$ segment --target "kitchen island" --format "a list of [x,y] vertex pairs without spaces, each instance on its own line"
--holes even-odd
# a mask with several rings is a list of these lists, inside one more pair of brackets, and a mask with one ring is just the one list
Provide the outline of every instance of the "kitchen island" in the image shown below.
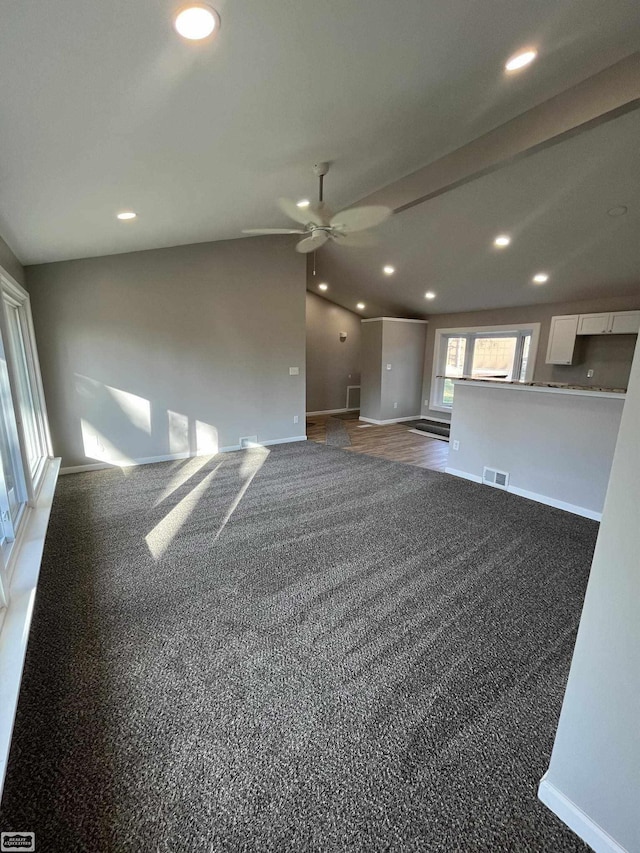
[[625,398],[625,390],[531,382],[525,383],[463,377],[455,380],[455,394],[452,412],[448,473],[479,482],[498,481],[507,491],[591,518],[600,520]]

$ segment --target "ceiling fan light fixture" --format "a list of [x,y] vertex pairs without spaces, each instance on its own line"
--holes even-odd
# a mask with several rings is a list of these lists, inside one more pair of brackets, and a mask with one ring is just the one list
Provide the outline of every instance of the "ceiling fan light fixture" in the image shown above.
[[174,19],[174,27],[177,33],[184,38],[191,41],[199,41],[207,38],[218,31],[220,27],[220,17],[217,11],[206,4],[200,3],[192,3],[179,10]]
[[296,201],[282,197],[278,199],[278,205],[284,214],[303,227],[298,229],[276,229],[272,228],[252,229],[243,229],[243,233],[255,235],[269,235],[281,233],[299,233],[303,238],[294,246],[297,252],[307,254],[315,251],[324,245],[327,241],[331,241],[337,245],[355,248],[364,248],[375,244],[374,236],[365,232],[381,224],[392,215],[393,211],[386,206],[376,205],[351,208],[334,214],[323,199],[323,178],[329,167],[329,163],[321,163],[314,165],[314,173],[319,177],[319,202],[313,203],[306,199]]

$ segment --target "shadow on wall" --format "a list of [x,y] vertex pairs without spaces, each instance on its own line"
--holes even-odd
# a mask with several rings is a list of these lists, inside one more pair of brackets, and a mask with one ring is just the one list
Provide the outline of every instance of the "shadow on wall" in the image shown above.
[[215,426],[182,413],[153,406],[149,400],[127,391],[104,384],[82,374],[75,374],[75,386],[78,399],[80,422],[84,452],[87,458],[119,466],[128,466],[157,457],[157,453],[150,455],[149,448],[167,447],[166,456],[189,456],[212,455],[219,452],[218,431]]

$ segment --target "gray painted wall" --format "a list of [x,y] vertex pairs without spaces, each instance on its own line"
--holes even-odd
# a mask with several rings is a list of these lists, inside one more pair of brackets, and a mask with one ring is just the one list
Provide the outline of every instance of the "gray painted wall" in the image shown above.
[[416,416],[420,410],[423,362],[425,348],[426,326],[425,322],[410,322],[388,318],[362,322],[362,373],[361,416],[375,420],[389,420],[397,418]]
[[[640,526],[637,521],[640,502],[640,446],[638,440],[638,425],[640,421],[640,350],[638,346],[635,356],[606,499],[564,701],[548,773],[540,791],[541,798],[551,804],[553,794],[559,792],[613,839],[621,850],[640,851],[640,813],[638,807],[640,779],[640,739],[637,732],[640,712],[640,622],[637,609],[640,598]],[[614,849],[601,839],[590,842],[595,849],[601,851]],[[574,821],[579,812],[573,812],[574,828],[581,829]],[[566,820],[570,817],[566,810],[560,815]],[[554,798],[552,807],[558,808],[558,800]]]
[[[360,359],[361,319],[358,315],[311,292],[306,293],[306,410],[312,412],[346,408],[347,385],[360,385]],[[347,332],[347,338],[343,343],[340,339],[340,332]]]
[[[385,318],[382,322],[383,329],[382,352],[382,382],[380,416],[380,420],[417,416],[420,412],[423,359],[427,327],[425,323],[396,321]],[[386,369],[390,363],[391,370]]]
[[16,280],[16,281],[25,287],[25,275],[23,267],[4,239],[0,235],[0,266]]
[[[514,308],[430,316],[425,352],[422,412],[441,419],[450,419],[450,414],[431,410],[424,403],[429,400],[433,363],[435,334],[438,329],[509,324],[541,323],[540,337],[534,374],[535,381],[548,381],[608,387],[626,387],[636,342],[636,335],[596,336],[586,337],[578,344],[582,347],[580,363],[572,366],[545,365],[545,361],[551,320],[551,316],[604,311],[633,310],[640,308],[640,295],[632,297],[607,297],[576,302],[555,303]],[[587,379],[586,374],[589,368],[595,369],[593,379]]]
[[[75,466],[103,460],[142,459],[176,453],[190,453],[237,445],[241,436],[257,435],[260,441],[304,435],[305,373],[305,264],[289,239],[266,237],[202,244],[27,267],[27,274],[55,453],[63,457],[63,466]],[[289,376],[289,367],[299,367],[299,376]]]
[[[603,507],[625,398],[604,398],[506,387],[495,388],[470,384],[456,385],[447,468],[481,479],[484,465],[508,472],[510,476],[509,487],[530,492],[599,514]],[[455,450],[454,441],[459,441],[459,449]]]
[[361,324],[361,399],[360,416],[377,420],[381,420],[382,360],[382,336],[383,326],[382,322],[369,322]]

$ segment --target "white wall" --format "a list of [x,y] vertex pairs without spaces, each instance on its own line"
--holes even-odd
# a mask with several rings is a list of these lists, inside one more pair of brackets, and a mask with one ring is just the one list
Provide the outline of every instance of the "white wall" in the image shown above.
[[23,267],[9,246],[0,235],[0,266],[10,275],[23,286],[25,286],[25,276]]
[[[427,328],[426,323],[391,319],[384,319],[382,336],[382,380],[380,416],[382,420],[397,418],[419,416],[420,410],[422,383],[423,361]],[[390,363],[391,370],[386,369]]]
[[[346,407],[347,387],[360,385],[360,355],[361,319],[358,315],[311,292],[306,293],[306,408],[309,412],[333,410]],[[348,333],[345,341],[340,340],[340,332]]]
[[[622,397],[604,398],[591,394],[577,395],[509,386],[495,387],[469,383],[456,383],[447,470],[462,472],[472,478],[481,479],[484,465],[510,473],[510,489],[530,492],[596,516],[602,512],[624,401]],[[459,441],[459,450],[454,449],[454,441]]]
[[566,692],[549,769],[540,788],[540,797],[597,851],[625,850],[634,853],[640,850],[640,369],[640,351],[637,347],[607,494]]
[[[214,452],[216,447],[236,447],[241,436],[257,436],[260,442],[304,435],[305,395],[305,259],[296,253],[291,239],[266,237],[209,243],[27,267],[27,274],[54,447],[66,467],[177,454]],[[289,376],[289,367],[298,367],[299,375]]]
[[389,318],[362,321],[362,370],[361,417],[377,420],[388,420],[418,416],[420,411],[423,363],[426,333],[426,322]]
[[361,334],[361,397],[360,416],[376,420],[381,419],[382,365],[382,322],[362,323]]

